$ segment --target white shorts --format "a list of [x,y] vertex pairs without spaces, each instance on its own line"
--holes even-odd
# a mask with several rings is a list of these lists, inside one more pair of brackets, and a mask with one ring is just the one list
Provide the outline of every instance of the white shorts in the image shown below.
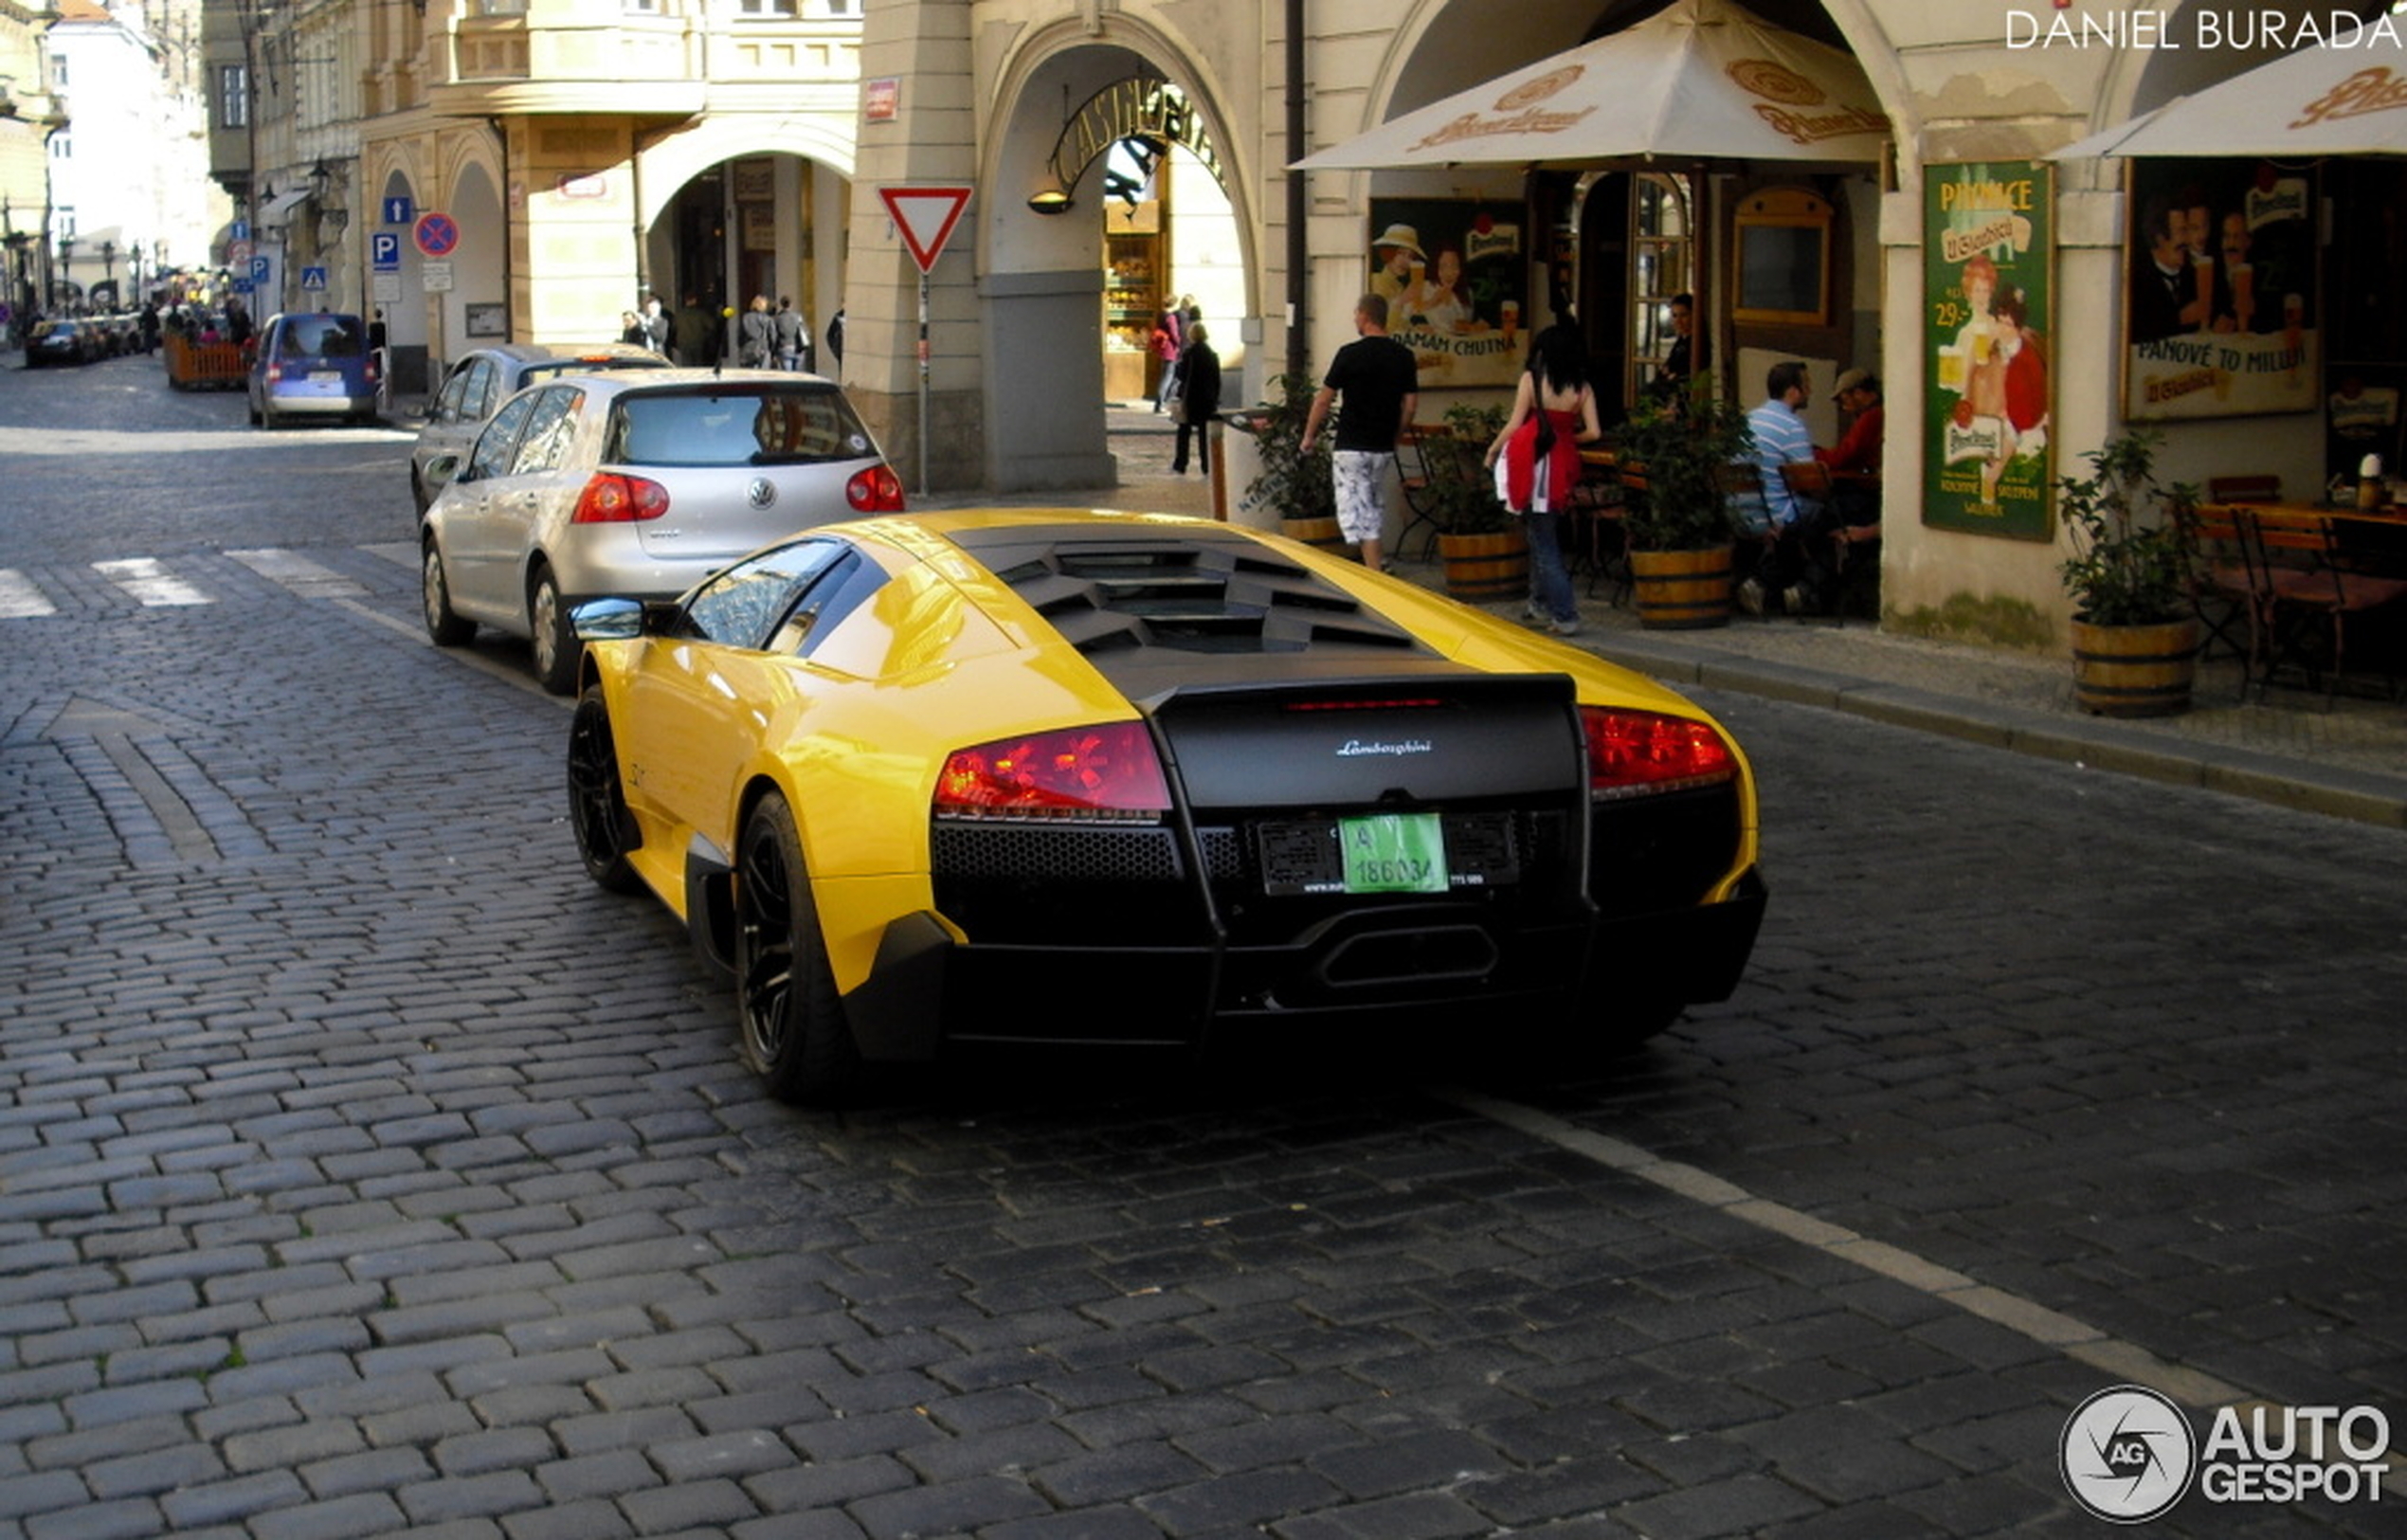
[[1334,450],[1332,455],[1336,515],[1344,538],[1352,545],[1381,539],[1384,522],[1384,486],[1385,470],[1392,456],[1386,451]]

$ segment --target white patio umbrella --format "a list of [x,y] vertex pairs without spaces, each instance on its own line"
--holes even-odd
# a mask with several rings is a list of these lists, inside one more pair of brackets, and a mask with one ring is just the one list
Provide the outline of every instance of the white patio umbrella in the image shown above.
[[2266,63],[2052,153],[2052,159],[2153,156],[2309,158],[2331,154],[2407,154],[2407,44],[2393,27],[2370,26]]
[[1632,27],[1538,62],[1397,118],[1352,140],[1315,153],[1294,163],[1294,170],[1400,169],[1458,165],[1563,164],[1638,157],[1710,158],[1823,162],[1876,162],[1891,130],[1874,93],[1852,55],[1769,25],[1728,0],[1681,0]]

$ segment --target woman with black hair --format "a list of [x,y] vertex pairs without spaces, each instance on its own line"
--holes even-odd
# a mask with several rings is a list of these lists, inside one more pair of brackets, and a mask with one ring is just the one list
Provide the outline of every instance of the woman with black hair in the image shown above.
[[1585,345],[1575,327],[1558,322],[1533,337],[1529,365],[1518,383],[1511,414],[1486,452],[1486,464],[1496,469],[1499,494],[1507,508],[1523,517],[1531,561],[1531,593],[1524,611],[1529,620],[1547,620],[1557,634],[1568,636],[1580,630],[1579,615],[1561,545],[1561,519],[1583,473],[1577,445],[1602,437],[1594,392],[1589,387]]

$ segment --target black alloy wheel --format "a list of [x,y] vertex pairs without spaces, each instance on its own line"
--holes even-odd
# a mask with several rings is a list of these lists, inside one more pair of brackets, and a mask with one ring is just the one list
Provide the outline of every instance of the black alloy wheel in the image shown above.
[[643,884],[626,858],[637,842],[626,807],[611,729],[602,689],[597,683],[582,695],[572,718],[567,760],[567,779],[571,824],[588,879],[606,891],[623,894],[639,892]]
[[858,1080],[860,1060],[832,976],[792,814],[783,798],[772,792],[767,795],[747,820],[738,842],[735,880],[737,988],[743,1058],[777,1099],[790,1103],[825,1103],[841,1100]]

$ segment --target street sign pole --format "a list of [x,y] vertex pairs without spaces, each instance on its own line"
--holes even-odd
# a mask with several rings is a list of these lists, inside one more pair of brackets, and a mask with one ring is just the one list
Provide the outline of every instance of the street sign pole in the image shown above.
[[966,186],[896,186],[878,190],[909,252],[919,270],[917,352],[918,374],[918,490],[921,497],[929,495],[928,442],[931,411],[930,274],[958,222],[973,190]]
[[928,438],[931,410],[930,275],[923,269],[918,281],[917,372],[918,376],[918,495],[925,498],[930,491]]

